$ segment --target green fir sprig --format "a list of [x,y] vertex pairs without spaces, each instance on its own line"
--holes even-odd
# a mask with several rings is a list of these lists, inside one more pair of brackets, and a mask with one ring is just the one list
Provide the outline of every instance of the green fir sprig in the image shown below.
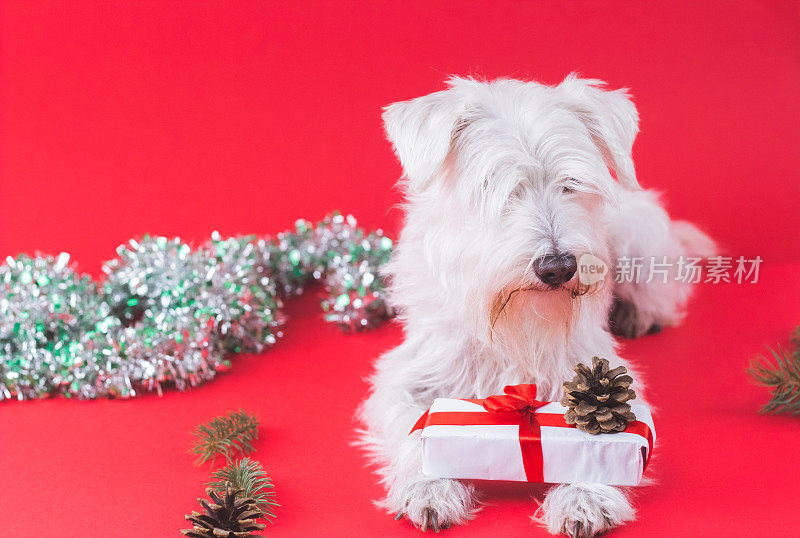
[[[781,349],[777,351],[770,349],[774,362],[768,358],[758,357],[751,360],[748,373],[755,383],[772,389],[771,400],[759,412],[766,413],[779,413],[800,414],[800,349],[796,348],[788,354]],[[792,342],[797,346],[800,333],[800,328],[792,338]]]
[[798,326],[795,330],[795,331],[790,338],[790,341],[796,353],[800,351],[800,326]]
[[208,422],[197,427],[193,432],[196,440],[190,452],[199,455],[195,463],[200,466],[212,459],[212,464],[217,455],[223,455],[228,463],[232,462],[233,455],[237,452],[244,454],[253,451],[252,441],[258,438],[259,421],[256,416],[243,410],[239,410],[220,417],[215,418]]
[[245,457],[238,460],[229,462],[225,467],[216,470],[212,476],[213,480],[206,485],[221,493],[225,493],[228,483],[241,490],[240,496],[252,498],[255,502],[256,509],[260,512],[260,516],[270,522],[275,516],[274,507],[280,506],[274,499],[274,486],[271,479],[266,473],[260,463]]

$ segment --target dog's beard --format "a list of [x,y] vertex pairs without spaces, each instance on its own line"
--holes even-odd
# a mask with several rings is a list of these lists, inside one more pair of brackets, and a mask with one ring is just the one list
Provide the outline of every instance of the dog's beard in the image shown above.
[[490,305],[489,317],[492,333],[500,319],[505,323],[512,323],[520,316],[538,316],[547,324],[565,328],[567,333],[580,308],[585,297],[599,294],[603,281],[591,285],[583,283],[578,280],[569,286],[560,286],[554,287],[541,283],[536,283],[509,288],[505,288],[495,295]]

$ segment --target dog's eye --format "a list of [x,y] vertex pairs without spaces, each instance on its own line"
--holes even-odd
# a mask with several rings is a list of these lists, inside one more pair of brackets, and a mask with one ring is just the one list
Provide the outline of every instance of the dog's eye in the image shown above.
[[566,194],[570,194],[574,193],[579,182],[575,179],[571,177],[567,177],[562,186],[562,192]]

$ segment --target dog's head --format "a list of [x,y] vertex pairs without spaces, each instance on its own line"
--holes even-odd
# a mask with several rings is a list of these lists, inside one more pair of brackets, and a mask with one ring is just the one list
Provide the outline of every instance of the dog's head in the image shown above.
[[427,265],[427,278],[434,278],[440,301],[462,311],[480,310],[492,326],[504,311],[507,315],[520,295],[542,316],[551,316],[554,303],[570,305],[591,295],[594,287],[578,276],[578,264],[583,254],[590,254],[608,263],[609,254],[603,221],[606,205],[615,203],[619,188],[638,188],[630,150],[639,127],[636,109],[624,90],[605,91],[603,82],[570,76],[555,87],[509,79],[485,82],[462,78],[450,78],[449,89],[386,107],[383,117],[387,134],[404,169],[404,183],[408,205],[406,231],[416,244],[415,259],[404,259],[402,249],[391,270],[406,289],[414,286],[410,280],[423,277],[410,268],[413,263]]

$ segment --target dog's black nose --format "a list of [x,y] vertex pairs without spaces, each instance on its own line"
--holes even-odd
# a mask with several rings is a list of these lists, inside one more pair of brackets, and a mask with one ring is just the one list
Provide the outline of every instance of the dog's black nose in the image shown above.
[[540,280],[544,283],[551,286],[556,286],[568,282],[573,276],[577,270],[577,262],[575,256],[571,254],[559,254],[545,256],[536,260],[533,265],[534,271]]

